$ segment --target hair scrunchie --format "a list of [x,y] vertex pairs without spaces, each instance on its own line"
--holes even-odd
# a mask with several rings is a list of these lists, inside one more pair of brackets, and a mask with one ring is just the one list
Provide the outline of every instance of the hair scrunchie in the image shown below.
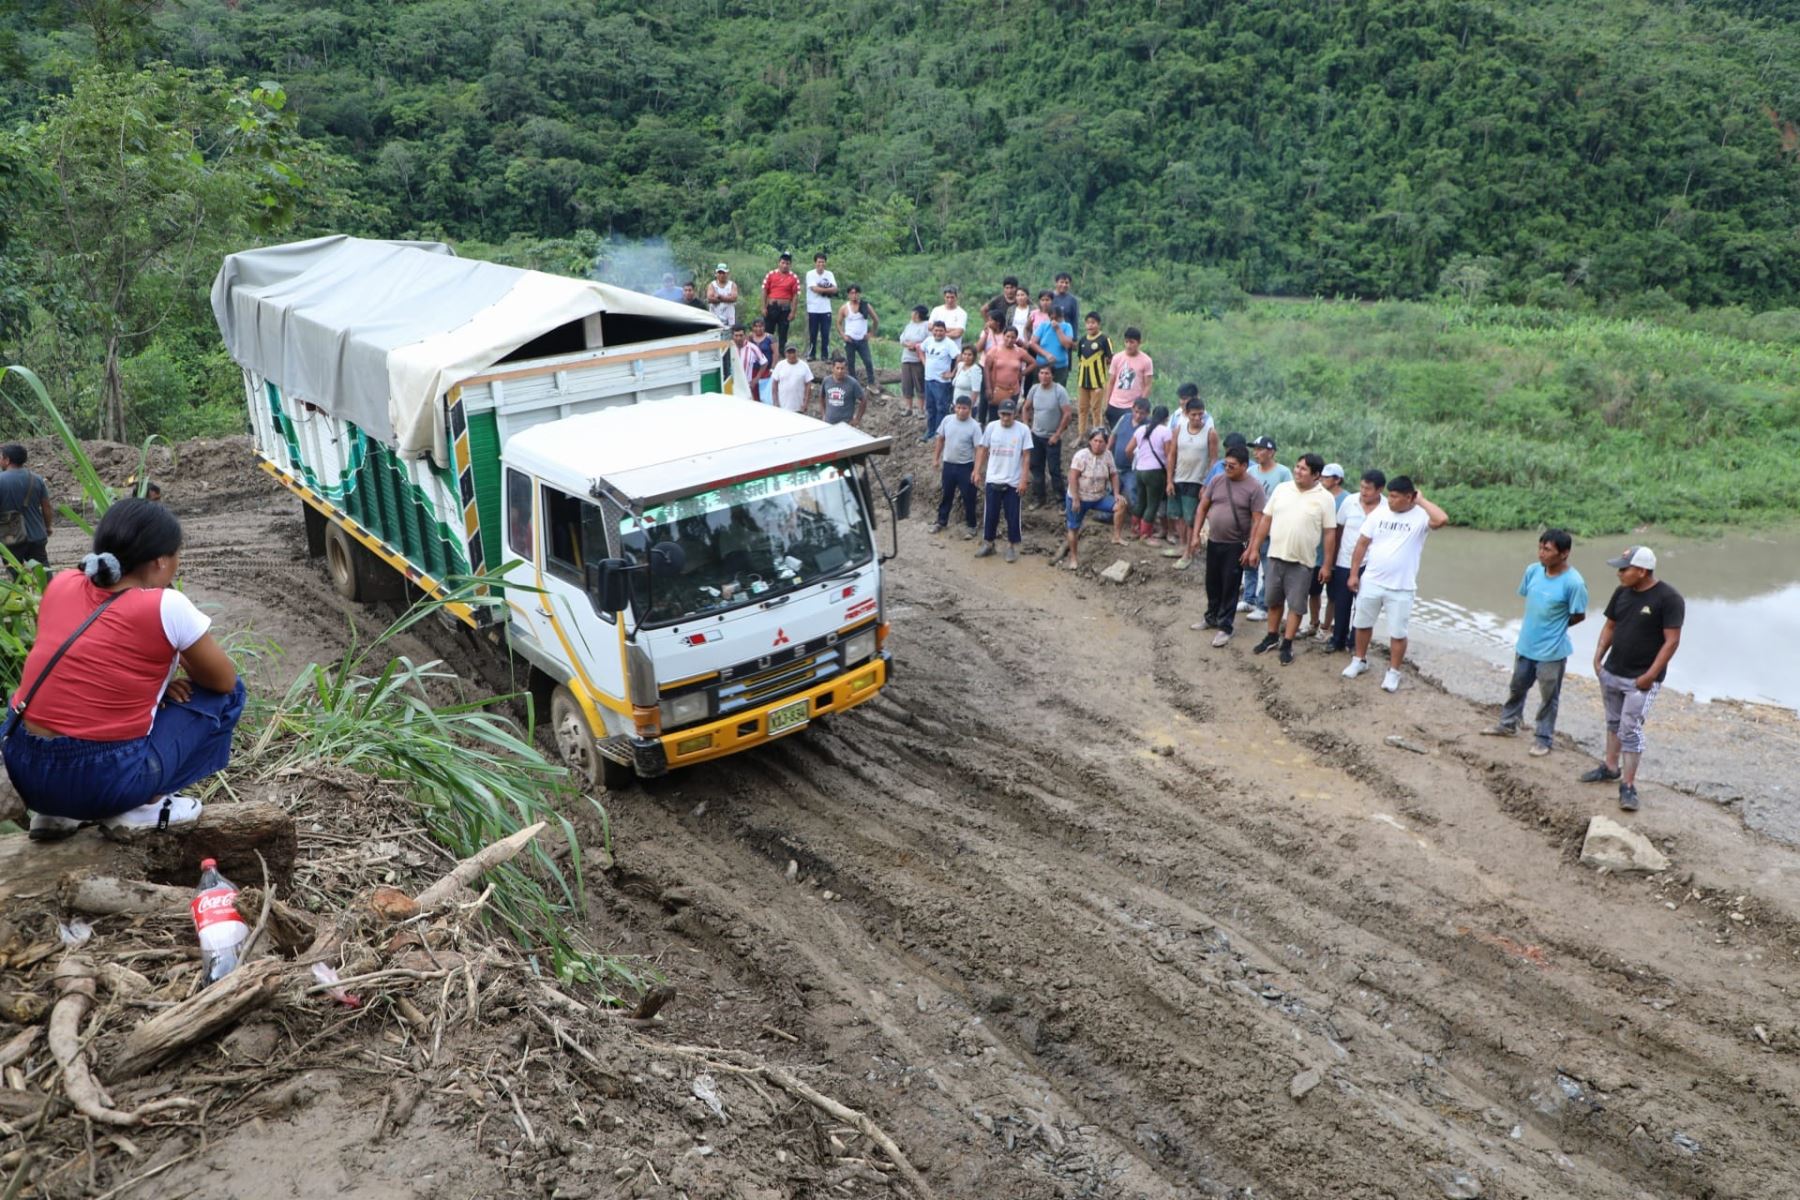
[[109,551],[85,555],[80,562],[80,569],[89,580],[98,586],[106,587],[117,583],[122,577],[122,569],[118,558]]

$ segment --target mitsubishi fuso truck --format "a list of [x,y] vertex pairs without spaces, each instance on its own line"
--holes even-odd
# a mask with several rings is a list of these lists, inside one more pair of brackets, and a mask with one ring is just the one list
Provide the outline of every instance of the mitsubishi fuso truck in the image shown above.
[[746,381],[732,380],[725,332],[708,312],[608,285],[459,258],[445,245],[329,237],[228,255],[213,285],[212,304],[225,344],[242,370],[257,463],[303,502],[310,553],[323,558],[334,588],[349,600],[398,599],[414,591],[448,601],[444,610],[526,664],[560,756],[583,781],[611,787],[756,747],[871,699],[887,684],[891,667],[877,506],[893,525],[910,507],[910,479],[889,490],[874,466],[892,440],[756,402]]

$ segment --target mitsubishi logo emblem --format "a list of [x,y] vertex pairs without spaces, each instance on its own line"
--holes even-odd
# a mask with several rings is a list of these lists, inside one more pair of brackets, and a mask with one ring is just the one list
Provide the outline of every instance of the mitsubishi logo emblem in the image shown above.
[[774,641],[772,643],[773,646],[780,646],[789,643],[791,639],[786,635],[784,629],[778,628]]

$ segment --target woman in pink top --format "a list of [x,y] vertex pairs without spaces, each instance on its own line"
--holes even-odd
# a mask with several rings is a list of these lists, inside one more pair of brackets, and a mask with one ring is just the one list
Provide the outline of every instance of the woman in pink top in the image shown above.
[[1133,511],[1140,540],[1154,536],[1157,519],[1162,513],[1167,490],[1167,471],[1172,434],[1167,425],[1169,409],[1159,405],[1152,410],[1150,421],[1135,431],[1127,447],[1127,452],[1132,455],[1135,494],[1133,500]]
[[7,774],[32,815],[30,835],[35,841],[65,837],[89,821],[113,828],[161,828],[198,819],[200,803],[177,791],[220,770],[229,760],[231,738],[246,701],[243,685],[230,659],[209,632],[211,619],[171,585],[177,573],[182,536],[179,522],[160,503],[134,498],[116,502],[102,518],[80,570],[65,570],[48,581],[40,603],[37,634],[10,705],[3,755]]

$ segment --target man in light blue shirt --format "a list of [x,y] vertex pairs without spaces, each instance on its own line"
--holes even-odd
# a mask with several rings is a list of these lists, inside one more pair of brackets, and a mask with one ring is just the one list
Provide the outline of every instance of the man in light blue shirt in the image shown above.
[[1584,620],[1588,596],[1583,577],[1568,563],[1573,537],[1562,529],[1548,529],[1539,537],[1538,562],[1527,567],[1517,593],[1526,600],[1509,691],[1497,725],[1482,731],[1491,736],[1510,737],[1516,734],[1523,715],[1525,699],[1535,682],[1539,692],[1539,704],[1535,718],[1535,741],[1530,754],[1538,758],[1550,754],[1567,661],[1574,648],[1567,630]]

